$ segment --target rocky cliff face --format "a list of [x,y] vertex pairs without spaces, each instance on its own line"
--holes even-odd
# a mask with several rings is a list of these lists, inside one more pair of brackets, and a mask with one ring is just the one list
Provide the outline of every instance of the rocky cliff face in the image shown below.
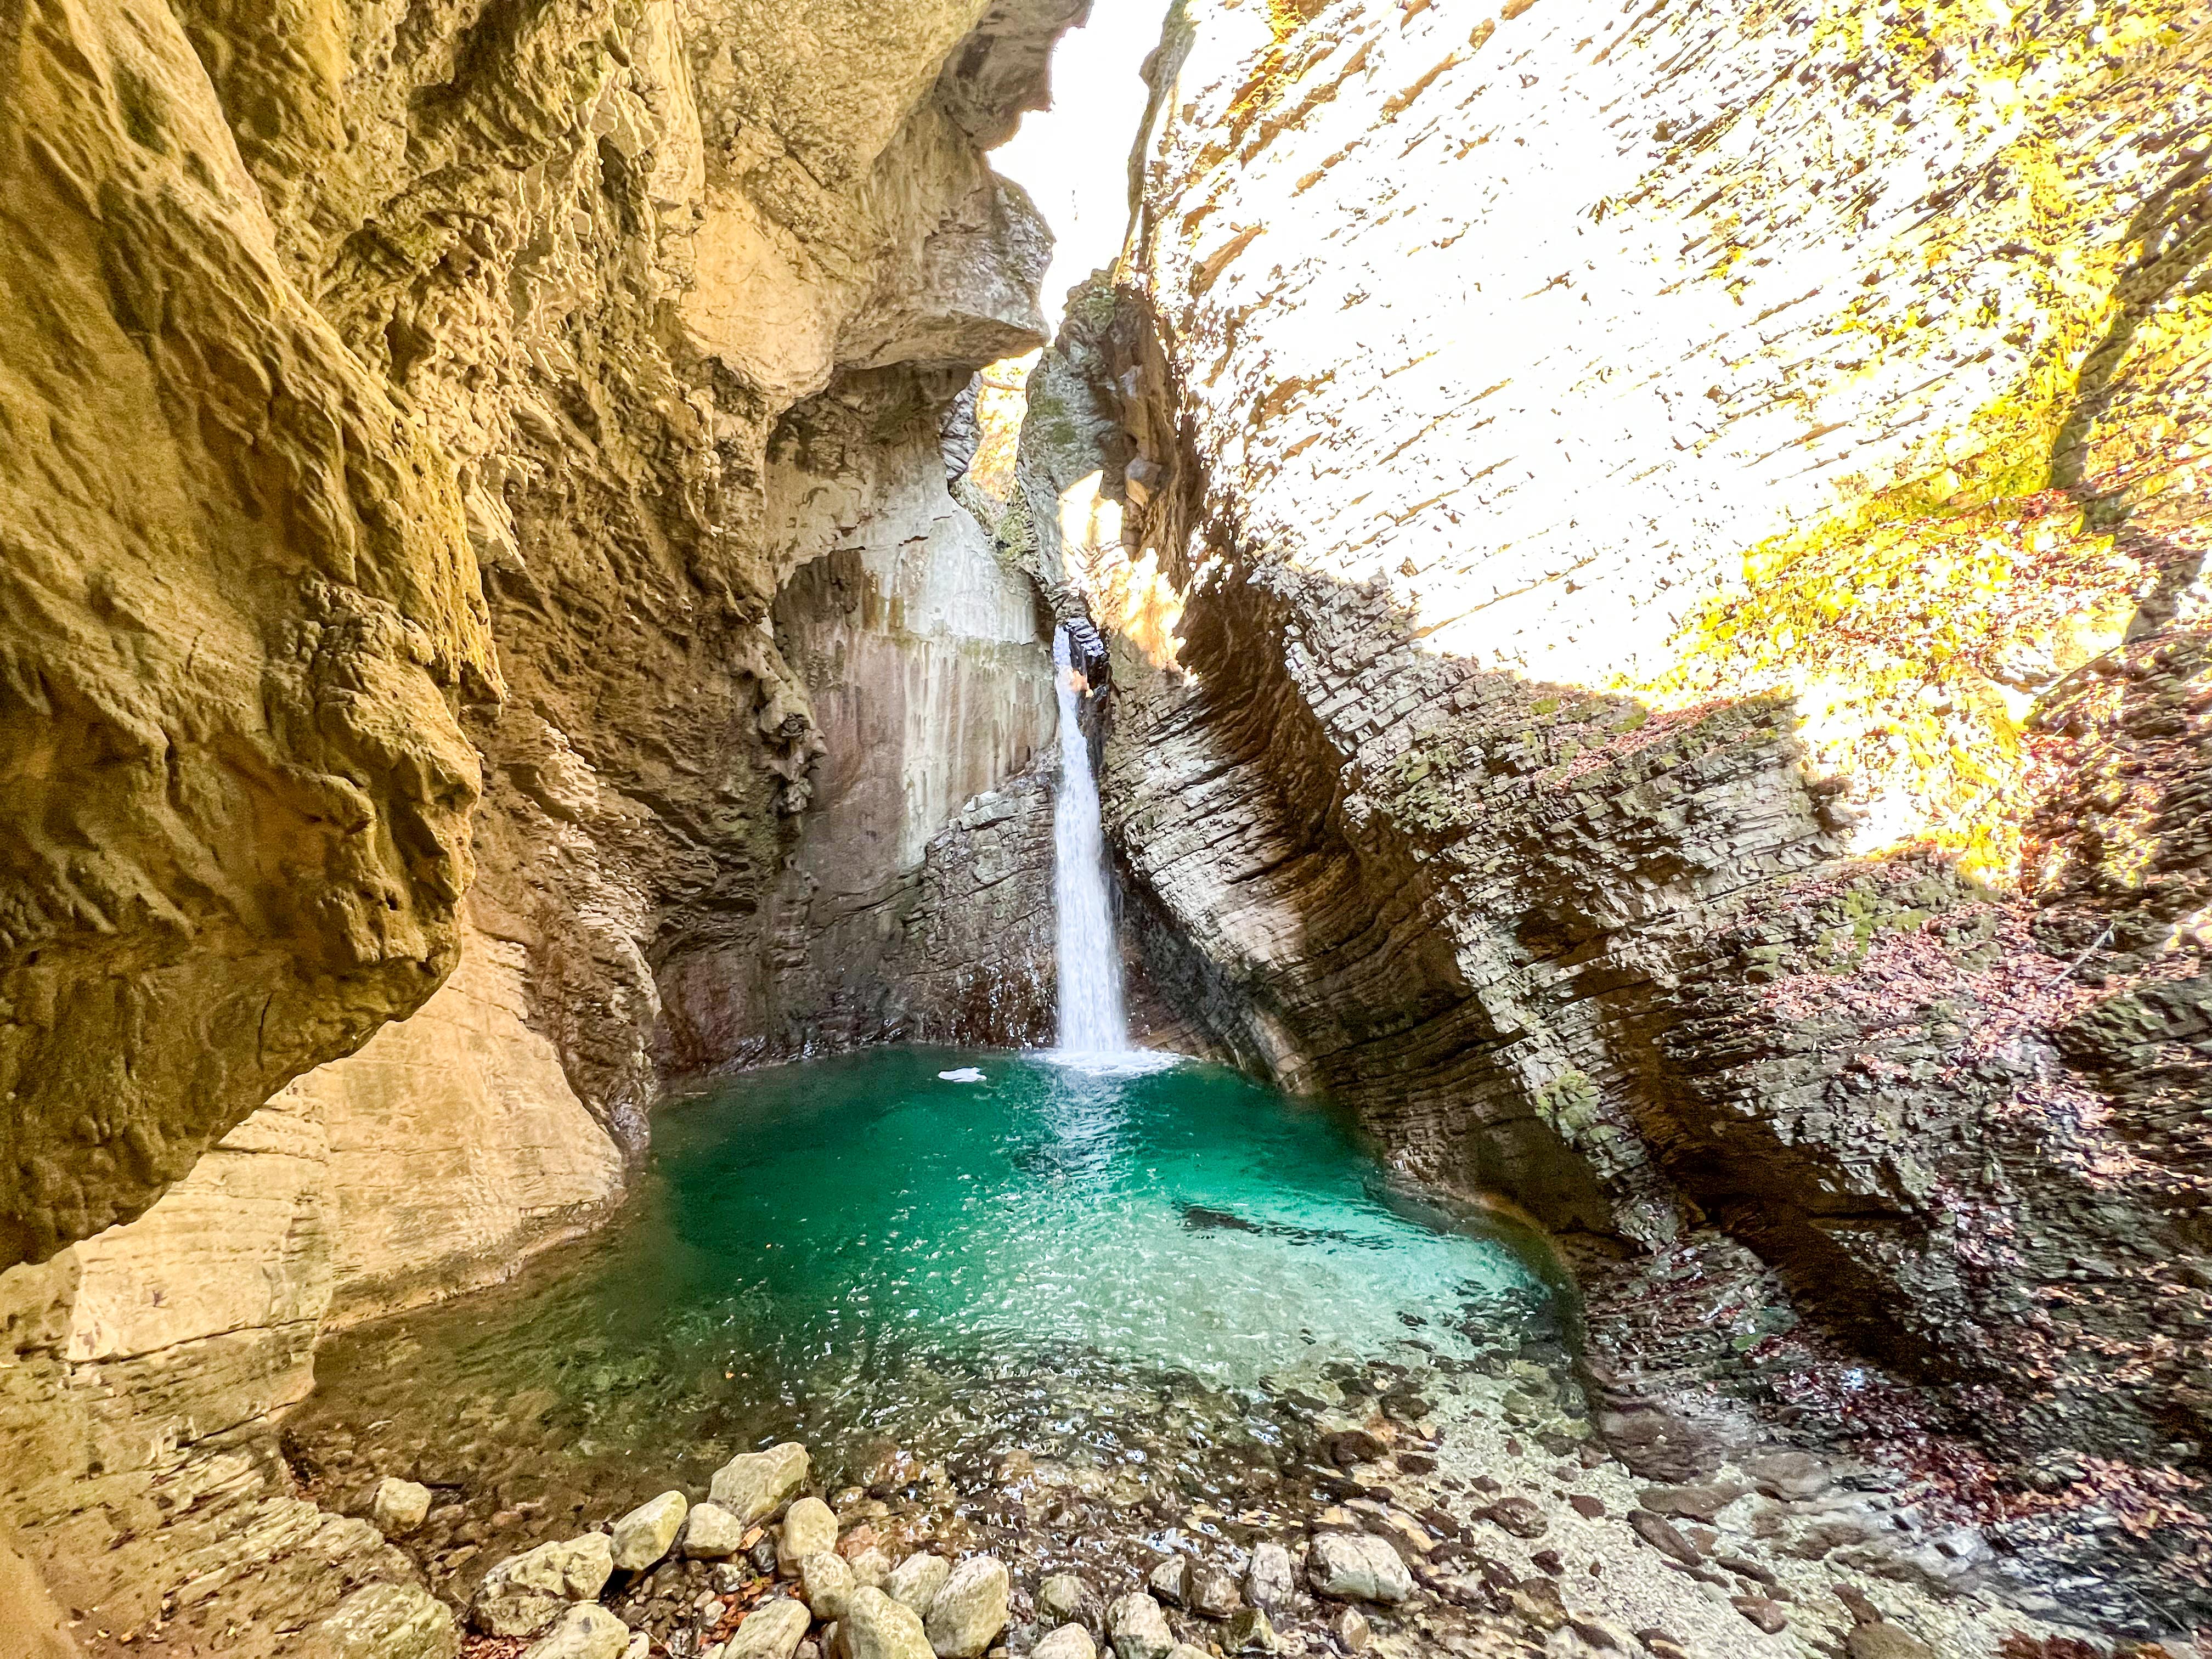
[[1094,289],[1032,380],[1012,550],[1087,597],[1115,642],[1108,811],[1158,973],[1248,1064],[1352,1102],[1411,1169],[1514,1192],[1581,1255],[1617,1442],[1692,1472],[1750,1430],[1741,1409],[1909,1462],[1950,1433],[1989,1437],[1944,1452],[1957,1509],[2015,1555],[1937,1568],[2066,1580],[2076,1610],[2120,1625],[2202,1600],[2209,1554],[2195,1501],[2209,1429],[2205,972],[2212,643],[2203,581],[2212,109],[2202,13],[1820,7],[1632,11],[1521,0],[1480,19],[1452,7],[1185,0],[1162,44],[1123,286]]
[[[374,1535],[290,1498],[270,1425],[307,1389],[318,1328],[472,1283],[617,1197],[664,1064],[708,1065],[890,1028],[964,1034],[985,945],[1040,977],[1036,888],[1006,884],[1008,835],[1036,836],[1052,712],[1038,610],[947,492],[939,416],[977,365],[1036,345],[1043,227],[981,156],[1042,94],[1043,57],[1075,4],[647,0],[543,5],[104,0],[21,7],[1,26],[0,205],[9,301],[0,324],[5,921],[0,957],[0,1070],[8,1095],[0,1252],[9,1336],[5,1522],[85,1632],[240,1621],[279,1647],[349,1583],[401,1571]],[[934,1026],[801,988],[869,893],[930,969]],[[785,951],[789,991],[737,1009],[756,951]],[[867,797],[862,750],[890,733],[903,745],[889,799]]]

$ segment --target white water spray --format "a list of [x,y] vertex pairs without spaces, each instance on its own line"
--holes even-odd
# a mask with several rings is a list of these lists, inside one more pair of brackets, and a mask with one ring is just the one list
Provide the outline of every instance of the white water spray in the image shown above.
[[1069,636],[1063,627],[1055,630],[1054,649],[1058,698],[1061,769],[1054,817],[1058,975],[1058,1042],[1061,1051],[1092,1054],[1121,1054],[1129,1049],[1120,956],[1107,890],[1100,805],[1088,744],[1077,716],[1083,681],[1073,665]]

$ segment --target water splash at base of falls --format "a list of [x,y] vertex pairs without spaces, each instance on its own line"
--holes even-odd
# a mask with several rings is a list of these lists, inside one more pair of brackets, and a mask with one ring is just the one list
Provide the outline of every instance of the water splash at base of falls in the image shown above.
[[1057,628],[1054,642],[1061,765],[1054,816],[1058,992],[1058,1043],[1060,1054],[1115,1060],[1132,1060],[1123,994],[1121,962],[1107,884],[1099,798],[1087,740],[1078,714],[1085,685],[1073,664],[1068,633]]

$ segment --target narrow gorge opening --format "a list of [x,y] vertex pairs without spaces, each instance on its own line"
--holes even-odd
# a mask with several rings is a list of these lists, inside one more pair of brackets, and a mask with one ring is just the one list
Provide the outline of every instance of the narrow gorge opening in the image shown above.
[[0,54],[0,1650],[51,1659],[1151,1659],[1508,1654],[1562,1659],[2183,1659],[2212,1653],[2212,30],[2199,4],[1829,1],[1762,10],[1578,0],[799,0],[27,3]]

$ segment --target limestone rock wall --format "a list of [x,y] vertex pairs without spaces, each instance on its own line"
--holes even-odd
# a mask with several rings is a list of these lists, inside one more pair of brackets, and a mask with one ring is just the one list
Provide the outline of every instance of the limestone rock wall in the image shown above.
[[[2211,396],[2206,16],[2185,3],[2101,12],[1840,6],[1620,10],[1559,0],[1481,9],[1193,0],[1170,14],[1135,173],[1142,197],[1120,282],[1094,288],[1034,377],[1007,551],[1081,592],[1115,646],[1107,811],[1158,973],[1246,1064],[1349,1100],[1419,1173],[1505,1187],[1583,1255],[1620,1429],[1662,1421],[1638,1363],[1667,1371],[1684,1355],[1637,1346],[1634,1286],[1689,1280],[1747,1243],[1752,1277],[1711,1270],[1725,1343],[1669,1375],[1886,1457],[1962,1431],[1963,1507],[2100,1620],[2201,1602],[2212,1555],[2186,1502],[2205,1445],[2206,1146],[2191,1115],[2204,1064],[2208,623],[2202,426]],[[1870,1352],[1901,1382],[1855,1395]]]
[[[1023,771],[1048,703],[1033,610],[948,498],[936,444],[910,445],[980,364],[1037,345],[1044,228],[981,155],[1042,93],[1044,52],[1078,9],[1066,1],[564,0],[520,7],[461,0],[40,0],[0,21],[0,1265],[14,1349],[0,1516],[60,1601],[112,1638],[157,1614],[214,1633],[236,1618],[279,1651],[349,1583],[392,1567],[374,1537],[292,1499],[270,1425],[307,1385],[317,1328],[474,1282],[616,1199],[665,1062],[662,970],[747,934],[803,844],[827,731],[772,614],[793,571],[830,556],[876,557],[886,597],[951,609],[915,629],[905,800],[866,878],[984,883],[930,850],[969,797]],[[887,527],[868,551],[791,498],[808,410],[878,383],[902,416],[854,434]],[[997,723],[939,763],[923,753],[970,694]],[[938,948],[1036,955],[1032,902],[1024,927]],[[686,1063],[738,1058],[739,1033],[690,1028]],[[867,807],[822,834],[866,841]]]

